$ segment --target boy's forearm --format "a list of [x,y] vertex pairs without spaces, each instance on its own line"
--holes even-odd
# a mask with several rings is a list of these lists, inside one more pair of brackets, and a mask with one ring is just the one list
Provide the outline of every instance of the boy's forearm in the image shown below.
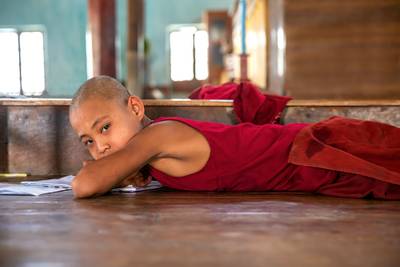
[[80,171],[76,176],[72,183],[72,189],[76,198],[83,198],[96,196],[104,194],[123,181],[127,177],[133,174],[135,171],[130,172],[129,168],[126,165],[124,160],[119,160],[118,155],[111,155],[108,157],[106,157],[100,160],[94,161],[83,167]]
[[75,198],[79,199],[80,198],[86,198],[96,196],[94,195],[99,194],[95,188],[87,183],[78,178],[81,178],[77,176],[72,182],[72,190]]
[[124,149],[101,159],[89,163],[80,170],[73,181],[72,188],[75,198],[84,198],[102,195],[106,193],[116,186],[122,183],[122,181],[128,177],[136,175],[146,163],[144,159],[140,157],[137,159],[129,149]]
[[73,188],[75,197],[79,198],[95,196],[103,194],[107,192],[120,183],[127,177],[135,174],[152,159],[153,159],[159,155],[159,145],[161,141],[161,137],[157,135],[151,134],[139,134],[133,139],[129,141],[126,147],[110,155],[95,161],[89,163],[81,169],[74,180]]

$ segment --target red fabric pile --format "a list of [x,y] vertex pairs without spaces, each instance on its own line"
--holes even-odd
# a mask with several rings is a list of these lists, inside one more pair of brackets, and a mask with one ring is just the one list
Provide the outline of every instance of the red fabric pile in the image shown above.
[[286,106],[287,102],[292,99],[290,97],[262,94],[257,86],[249,82],[243,82],[239,84],[233,83],[228,83],[216,86],[214,85],[205,85],[195,90],[189,97],[191,99],[215,99],[219,100],[224,99],[232,99],[234,102],[234,110],[240,122],[251,122],[258,125],[270,123],[270,124],[279,123],[280,117],[282,112]]
[[338,117],[332,117],[330,119],[308,126],[300,131],[295,138],[289,157],[289,162],[294,164],[321,168],[351,173],[374,178],[388,183],[400,185],[400,128],[385,124],[373,121],[367,121]]

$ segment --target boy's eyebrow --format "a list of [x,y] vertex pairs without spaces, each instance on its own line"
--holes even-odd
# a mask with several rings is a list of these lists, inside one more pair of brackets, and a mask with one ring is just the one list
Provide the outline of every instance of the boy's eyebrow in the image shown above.
[[84,135],[79,136],[79,139],[82,143],[82,139],[87,136],[85,135],[85,133]]
[[[98,123],[107,117],[109,116],[106,115],[101,117],[100,117],[95,120],[91,127],[91,129],[95,128]],[[84,139],[82,138],[88,135],[84,134],[79,136],[79,140],[80,140]]]
[[96,126],[99,122],[107,117],[107,115],[100,117],[95,120],[91,127],[91,129],[95,128]]

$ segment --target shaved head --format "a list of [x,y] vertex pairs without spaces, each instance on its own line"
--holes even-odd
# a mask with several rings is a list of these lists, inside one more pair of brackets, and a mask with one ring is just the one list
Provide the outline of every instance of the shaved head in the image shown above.
[[92,99],[100,99],[110,101],[116,101],[117,104],[125,105],[128,103],[128,99],[130,95],[126,88],[118,81],[112,77],[106,76],[97,76],[90,79],[83,83],[75,94],[72,100],[70,107],[70,112],[74,110],[87,100]]

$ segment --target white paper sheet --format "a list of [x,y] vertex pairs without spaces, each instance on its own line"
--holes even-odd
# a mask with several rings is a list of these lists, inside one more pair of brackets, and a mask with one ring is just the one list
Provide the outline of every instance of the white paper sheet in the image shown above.
[[39,196],[45,194],[53,193],[58,192],[69,190],[71,189],[67,189],[63,188],[37,186],[17,184],[5,183],[0,183],[0,195],[20,195]]
[[[50,179],[31,181],[24,181],[19,184],[5,183],[0,183],[0,195],[26,195],[37,196],[45,194],[54,193],[69,190],[71,190],[71,183],[75,176],[70,175],[63,177],[54,179]],[[112,189],[112,193],[133,193],[157,189],[163,186],[157,181],[153,181],[145,187],[133,187],[132,185],[122,188],[116,188]]]
[[145,187],[135,187],[131,185],[121,188],[116,188],[112,189],[112,192],[127,193],[132,193],[144,191],[152,190],[161,188],[163,186],[157,181],[153,181]]
[[38,186],[45,187],[60,188],[71,189],[71,183],[74,178],[74,176],[72,175],[54,179],[48,179],[32,181],[24,181],[20,183],[24,185]]

